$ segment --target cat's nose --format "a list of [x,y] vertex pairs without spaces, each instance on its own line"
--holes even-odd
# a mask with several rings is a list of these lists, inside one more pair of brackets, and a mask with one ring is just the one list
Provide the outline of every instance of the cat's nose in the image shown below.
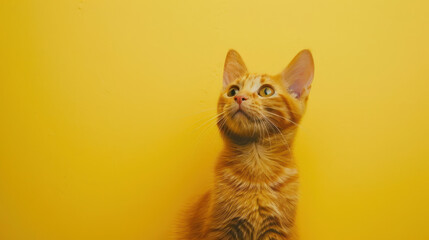
[[235,96],[234,99],[239,105],[244,101],[248,99],[247,97],[238,95],[239,96]]

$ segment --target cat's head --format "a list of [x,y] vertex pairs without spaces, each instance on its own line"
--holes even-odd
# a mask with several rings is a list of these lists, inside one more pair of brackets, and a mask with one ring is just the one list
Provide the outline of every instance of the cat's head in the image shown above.
[[314,73],[314,65],[312,56],[309,50],[304,50],[298,53],[290,63],[280,74],[272,76],[264,74],[249,74],[241,56],[234,50],[230,50],[227,55],[224,68],[223,81],[223,88],[218,103],[218,110],[219,118],[218,125],[221,131],[224,135],[238,139],[256,139],[277,134],[294,131],[301,118],[304,113]]

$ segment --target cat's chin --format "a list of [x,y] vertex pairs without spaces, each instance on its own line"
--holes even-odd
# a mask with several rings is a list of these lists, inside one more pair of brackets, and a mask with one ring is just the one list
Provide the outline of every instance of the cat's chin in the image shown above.
[[266,137],[270,134],[272,129],[267,125],[268,123],[263,124],[263,119],[260,119],[251,112],[245,110],[237,109],[236,111],[232,111],[228,113],[224,116],[225,122],[220,121],[218,125],[220,129],[224,136],[231,138],[245,141],[248,140],[257,140]]
[[237,111],[233,114],[231,118],[235,121],[244,122],[246,122],[250,120],[250,118],[247,113],[241,110],[239,110]]
[[255,139],[259,137],[260,135],[258,127],[255,124],[249,117],[242,113],[237,113],[230,119],[226,123],[221,131],[225,133],[225,135],[235,139],[243,139],[241,140],[250,139]]

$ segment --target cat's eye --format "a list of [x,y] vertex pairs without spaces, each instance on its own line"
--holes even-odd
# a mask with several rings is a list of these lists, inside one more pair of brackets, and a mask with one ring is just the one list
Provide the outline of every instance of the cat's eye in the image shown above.
[[258,94],[263,97],[268,97],[273,95],[274,93],[274,89],[272,87],[268,86],[265,86],[261,87]]
[[236,86],[233,86],[228,90],[227,95],[228,97],[232,97],[236,95],[239,90],[240,89]]

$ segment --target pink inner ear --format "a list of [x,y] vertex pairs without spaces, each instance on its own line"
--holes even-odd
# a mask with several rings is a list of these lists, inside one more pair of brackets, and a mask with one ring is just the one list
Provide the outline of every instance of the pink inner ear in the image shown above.
[[298,98],[299,97],[300,97],[307,88],[311,85],[313,77],[312,74],[308,74],[307,72],[303,72],[302,69],[296,69],[287,77],[293,81],[291,82],[290,83],[289,90],[296,94]]
[[282,73],[282,79],[288,87],[291,92],[298,98],[304,95],[308,95],[309,90],[313,79],[314,71],[314,66],[313,59],[311,54],[308,50],[304,50],[297,54],[297,55],[291,62],[288,66]]
[[234,80],[243,76],[247,73],[247,69],[242,59],[238,53],[234,50],[230,50],[228,53],[225,61],[223,79],[223,83],[224,87],[228,86]]

